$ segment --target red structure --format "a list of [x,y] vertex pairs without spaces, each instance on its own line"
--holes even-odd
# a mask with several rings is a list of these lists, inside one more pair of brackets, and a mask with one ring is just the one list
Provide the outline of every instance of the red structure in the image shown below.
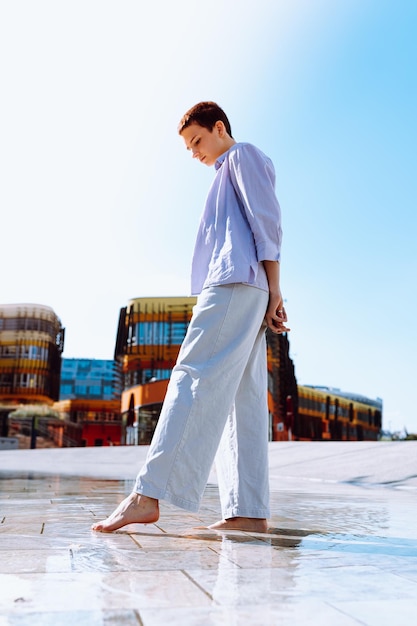
[[54,407],[60,414],[62,421],[54,424],[56,445],[60,447],[85,446],[96,446],[119,445],[122,441],[122,434],[120,410],[120,400],[107,400],[73,399],[55,403]]

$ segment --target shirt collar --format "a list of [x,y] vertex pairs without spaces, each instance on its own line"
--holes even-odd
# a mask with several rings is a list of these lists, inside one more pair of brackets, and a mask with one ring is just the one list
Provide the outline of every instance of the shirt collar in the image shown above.
[[215,163],[215,169],[218,170],[222,165],[226,157],[226,155],[228,151],[227,151],[218,157],[218,158]]
[[222,165],[225,159],[227,154],[233,149],[236,147],[237,143],[235,142],[230,148],[221,155],[218,158],[215,163],[215,169],[218,170]]

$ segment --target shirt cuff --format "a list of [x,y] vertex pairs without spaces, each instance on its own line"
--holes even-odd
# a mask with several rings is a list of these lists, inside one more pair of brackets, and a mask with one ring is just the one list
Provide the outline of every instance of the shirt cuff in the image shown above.
[[276,261],[280,261],[280,251],[276,246],[271,243],[267,242],[260,242],[256,244],[257,261],[260,262],[266,260]]

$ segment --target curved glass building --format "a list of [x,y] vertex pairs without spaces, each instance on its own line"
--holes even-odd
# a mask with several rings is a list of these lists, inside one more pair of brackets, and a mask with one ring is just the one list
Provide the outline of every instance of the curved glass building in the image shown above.
[[0,401],[12,404],[43,403],[50,404],[59,399],[61,366],[61,356],[64,345],[64,329],[59,318],[49,306],[37,304],[2,304],[0,308]]

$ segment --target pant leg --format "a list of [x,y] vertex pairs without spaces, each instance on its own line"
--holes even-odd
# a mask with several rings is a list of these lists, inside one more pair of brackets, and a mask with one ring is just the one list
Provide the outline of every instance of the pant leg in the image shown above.
[[237,516],[261,518],[270,518],[269,499],[268,429],[267,382],[267,364],[265,326],[259,332],[238,389],[232,411],[228,417],[216,457],[216,466],[223,518],[228,518]]
[[198,298],[189,327],[172,374],[159,420],[150,447],[145,465],[139,473],[136,481],[135,492],[159,499],[163,499],[173,504],[191,511],[198,510],[216,452],[241,379],[264,318],[269,294],[256,288],[240,284],[233,284],[205,289]]

